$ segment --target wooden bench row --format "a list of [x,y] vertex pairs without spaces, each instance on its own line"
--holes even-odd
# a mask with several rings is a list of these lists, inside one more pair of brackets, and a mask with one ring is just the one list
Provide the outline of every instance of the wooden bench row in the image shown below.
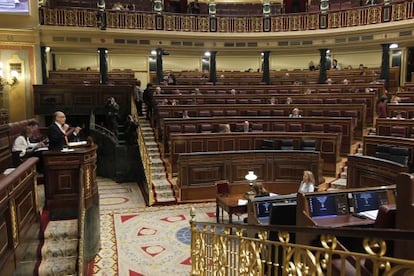
[[105,106],[109,97],[114,97],[119,105],[120,107],[120,120],[124,120],[127,114],[131,114],[131,96],[134,90],[133,86],[129,85],[73,85],[34,85],[34,110],[37,115],[47,115],[51,116],[55,111],[59,110],[65,112],[68,116],[85,115],[89,116],[92,112],[96,115],[102,116],[106,114],[105,110]]
[[[284,104],[271,105],[267,104],[244,105],[242,104],[230,104],[225,106],[221,105],[200,105],[202,106],[193,105],[156,106],[154,111],[153,122],[153,126],[159,127],[162,126],[162,119],[167,118],[181,118],[184,110],[188,111],[191,117],[206,117],[210,116],[215,117],[242,116],[287,116],[291,113],[293,106]],[[338,104],[334,105],[324,104],[299,104],[294,106],[300,109],[303,117],[309,117],[313,116],[318,117],[351,117],[355,119],[354,138],[362,137],[362,129],[373,122],[366,123],[366,104]]]
[[376,104],[378,99],[375,93],[349,93],[319,94],[299,94],[282,94],[250,94],[228,95],[219,94],[213,95],[209,94],[195,95],[167,95],[163,94],[154,96],[154,100],[157,105],[170,105],[175,102],[175,104],[185,105],[224,104],[285,104],[290,97],[292,108],[297,104],[366,104],[366,115],[367,122],[372,122],[376,112]]
[[317,184],[323,182],[322,173],[322,161],[319,152],[305,151],[230,151],[225,152],[201,152],[181,154],[178,161],[179,171],[177,181],[179,196],[180,200],[202,200],[215,198],[216,194],[216,188],[213,183],[219,180],[226,179],[232,184],[232,193],[243,193],[249,190],[249,186],[244,176],[250,171],[254,171],[258,177],[258,181],[265,183],[273,191],[282,194],[296,192],[302,177],[304,170],[309,170],[314,172]]
[[412,119],[402,119],[382,118],[377,118],[376,123],[376,134],[380,136],[390,136],[408,138],[414,138],[414,120]]
[[202,152],[247,151],[254,151],[259,150],[266,144],[264,141],[274,140],[273,149],[285,149],[296,150],[300,152],[307,149],[311,141],[314,148],[310,150],[320,151],[320,155],[323,160],[321,167],[326,175],[336,176],[336,164],[339,160],[341,135],[337,133],[307,133],[299,132],[295,133],[279,132],[260,132],[258,133],[215,133],[193,134],[172,134],[171,137],[170,163],[173,174],[180,173],[181,168],[178,162],[182,155],[190,153],[196,154]]
[[400,103],[396,104],[391,103],[387,104],[388,110],[388,117],[392,118],[398,114],[401,114],[402,117],[407,119],[411,119],[414,118],[414,103]]
[[340,153],[344,155],[349,154],[354,135],[354,119],[347,117],[342,117],[338,118],[330,117],[304,117],[300,118],[280,117],[206,117],[204,118],[195,118],[183,119],[167,118],[163,119],[163,127],[158,135],[164,146],[164,153],[172,152],[169,148],[170,144],[170,138],[172,134],[196,134],[217,133],[222,132],[222,128],[224,124],[229,124],[233,132],[244,132],[244,122],[248,120],[250,133],[260,134],[260,132],[292,132],[291,135],[294,135],[299,132],[326,133],[339,133],[341,138],[340,143]]
[[180,85],[160,86],[162,90],[161,94],[193,94],[197,87],[202,94],[218,94],[222,95],[227,94],[231,94],[231,90],[235,89],[238,94],[294,94],[317,93],[362,93],[366,91],[375,93],[379,96],[383,95],[384,89],[384,84],[380,83],[367,84],[365,83],[355,83],[347,85],[341,84],[331,84],[333,85],[321,84],[295,85],[248,85],[250,86],[242,85],[204,85],[203,86],[197,85]]
[[376,155],[378,145],[383,145],[390,146],[394,147],[407,148],[409,152],[409,161],[410,163],[414,162],[414,139],[408,138],[394,137],[386,136],[372,135],[368,135],[363,137],[363,154],[369,156],[375,157]]

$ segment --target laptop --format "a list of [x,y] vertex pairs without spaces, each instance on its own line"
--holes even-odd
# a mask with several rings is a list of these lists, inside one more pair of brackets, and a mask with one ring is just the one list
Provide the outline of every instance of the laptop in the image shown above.
[[256,212],[258,223],[260,224],[269,225],[270,213],[272,207],[272,203],[267,201],[257,201],[256,204]]

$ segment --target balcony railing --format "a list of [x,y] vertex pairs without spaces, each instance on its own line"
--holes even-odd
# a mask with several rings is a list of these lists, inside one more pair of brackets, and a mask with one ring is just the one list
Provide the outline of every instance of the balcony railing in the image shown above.
[[[414,275],[414,261],[410,260],[387,257],[386,252],[393,247],[391,240],[401,243],[413,241],[412,231],[401,231],[389,229],[344,228],[340,229],[286,226],[259,226],[218,224],[198,222],[191,220],[191,246],[192,266],[191,275],[258,275],[349,275]],[[348,237],[359,238],[361,242],[360,246],[364,249],[364,253],[347,250],[336,237]],[[296,239],[301,235],[315,235],[318,239],[321,246],[313,246],[302,244],[292,243],[292,235],[288,233],[296,233]],[[274,235],[269,240],[269,231],[274,231]],[[194,219],[194,209],[191,215]]]
[[[358,26],[364,26],[382,23],[414,19],[414,1],[404,1],[390,4],[369,6],[353,9],[327,12],[326,14],[318,13],[285,14],[272,16],[268,18],[260,16],[221,16],[211,17],[207,15],[197,15],[164,13],[159,15],[155,13],[105,10],[106,28],[144,30],[157,30],[183,32],[251,33],[268,32],[307,31],[307,30],[330,29]],[[80,9],[76,8],[52,9],[45,7],[40,7],[40,21],[42,25],[98,28],[98,23],[97,9]]]

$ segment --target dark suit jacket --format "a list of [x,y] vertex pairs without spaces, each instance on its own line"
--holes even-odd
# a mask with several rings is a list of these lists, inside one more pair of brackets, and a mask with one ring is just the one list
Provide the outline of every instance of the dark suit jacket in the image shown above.
[[49,126],[48,130],[49,148],[49,150],[61,150],[66,144],[65,135],[54,122]]

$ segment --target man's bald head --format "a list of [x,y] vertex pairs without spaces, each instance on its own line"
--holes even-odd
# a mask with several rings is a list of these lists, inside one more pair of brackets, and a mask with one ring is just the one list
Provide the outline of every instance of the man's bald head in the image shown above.
[[64,113],[60,111],[56,111],[54,114],[54,118],[55,122],[59,123],[61,125],[65,124],[66,120],[65,114]]

